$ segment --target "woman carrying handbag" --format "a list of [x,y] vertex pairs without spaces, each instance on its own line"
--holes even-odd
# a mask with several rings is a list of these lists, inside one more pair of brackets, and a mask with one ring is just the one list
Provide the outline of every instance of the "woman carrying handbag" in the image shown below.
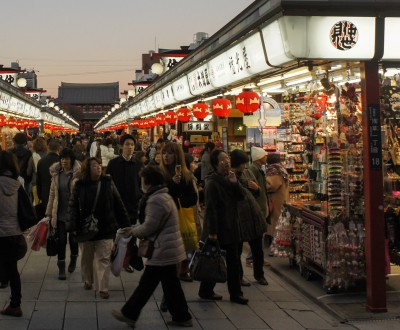
[[74,272],[78,255],[78,244],[75,232],[71,232],[67,233],[70,226],[70,220],[68,212],[68,203],[73,187],[79,176],[81,167],[79,162],[75,160],[75,154],[71,149],[65,148],[60,152],[60,162],[53,164],[50,168],[50,173],[52,177],[49,198],[46,210],[46,216],[50,218],[51,228],[55,229],[54,237],[58,237],[57,250],[57,264],[59,271],[58,280],[66,280],[66,255],[67,235],[69,236],[70,256],[70,262],[68,266],[68,273]]
[[92,157],[83,162],[81,168],[81,179],[76,182],[73,194],[70,200],[70,211],[71,221],[77,230],[78,237],[82,228],[82,224],[86,224],[86,220],[91,218],[97,220],[97,233],[86,241],[80,244],[81,250],[81,272],[85,290],[91,290],[93,285],[102,299],[108,299],[109,295],[108,288],[111,269],[111,253],[115,234],[119,228],[128,227],[130,223],[127,212],[116,187],[110,176],[104,176],[102,173],[102,167],[100,161],[96,158]]

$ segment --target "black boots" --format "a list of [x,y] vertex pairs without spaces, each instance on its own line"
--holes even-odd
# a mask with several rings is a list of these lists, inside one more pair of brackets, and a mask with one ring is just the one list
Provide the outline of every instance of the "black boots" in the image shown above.
[[68,271],[69,273],[73,273],[75,271],[77,259],[78,255],[71,255],[70,260],[70,262],[68,266]]
[[57,265],[59,269],[59,274],[58,279],[61,280],[66,280],[65,267],[65,260],[59,260],[57,263]]

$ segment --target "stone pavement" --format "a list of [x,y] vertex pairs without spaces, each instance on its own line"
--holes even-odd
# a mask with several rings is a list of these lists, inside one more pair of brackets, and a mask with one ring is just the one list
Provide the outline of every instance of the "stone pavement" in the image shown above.
[[[79,268],[63,282],[57,279],[56,257],[47,257],[44,249],[38,252],[30,251],[18,265],[22,274],[23,318],[8,317],[0,315],[0,330],[28,329],[32,330],[51,329],[130,329],[126,325],[115,320],[110,314],[111,310],[120,308],[133,291],[137,284],[142,273],[137,272],[130,274],[123,271],[120,277],[110,276],[110,300],[104,300],[95,295],[95,291],[85,291],[81,282]],[[315,303],[303,293],[286,282],[282,276],[266,268],[266,276],[269,282],[269,286],[260,286],[252,279],[250,267],[244,267],[245,276],[253,285],[243,288],[244,294],[250,301],[248,306],[237,305],[230,302],[226,284],[218,284],[215,291],[225,296],[221,302],[209,302],[200,300],[197,296],[199,283],[182,283],[193,319],[194,329],[226,330],[235,329],[279,329],[283,330],[320,329],[346,330],[351,329],[395,329],[400,327],[400,321],[396,320],[366,321],[344,322],[319,303]],[[170,315],[159,311],[162,291],[159,285],[153,297],[144,308],[137,324],[137,329],[169,329],[165,322],[170,320]],[[9,294],[9,288],[0,290],[0,307],[6,306]]]

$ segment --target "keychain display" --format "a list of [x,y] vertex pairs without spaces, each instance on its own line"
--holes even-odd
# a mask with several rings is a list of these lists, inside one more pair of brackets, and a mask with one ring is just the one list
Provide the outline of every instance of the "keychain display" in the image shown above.
[[273,252],[274,256],[279,257],[287,257],[291,256],[292,252],[292,232],[291,215],[289,211],[286,206],[282,206],[281,214],[279,218],[275,229],[273,241],[271,245],[271,252]]

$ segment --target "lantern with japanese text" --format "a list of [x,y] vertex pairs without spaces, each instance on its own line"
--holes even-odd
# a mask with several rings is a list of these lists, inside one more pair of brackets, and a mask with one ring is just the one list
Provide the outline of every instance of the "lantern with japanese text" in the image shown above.
[[218,98],[213,101],[211,106],[212,108],[213,113],[217,116],[221,118],[228,117],[232,109],[232,106],[231,101],[225,98]]
[[156,120],[153,116],[151,119],[150,117],[148,121],[149,123],[149,127],[151,128],[156,126],[157,124]]
[[186,108],[187,107],[183,107],[179,109],[178,108],[177,113],[176,111],[178,121],[182,122],[186,122],[190,121],[192,115],[190,109]]
[[209,113],[209,107],[207,104],[199,102],[193,105],[192,110],[194,116],[199,119],[204,119]]
[[257,93],[250,90],[244,90],[243,92],[238,95],[235,99],[236,103],[236,107],[245,115],[249,115],[253,113],[259,109],[260,105],[260,98],[258,94]]
[[155,118],[157,124],[160,125],[164,125],[165,123],[165,118],[164,114],[160,114],[162,113],[158,114],[157,114]]
[[177,114],[173,111],[167,111],[169,112],[165,113],[165,121],[169,123],[170,124],[174,124],[176,122],[177,118]]
[[0,115],[0,127],[1,127],[5,126],[7,121],[5,116],[4,115]]

